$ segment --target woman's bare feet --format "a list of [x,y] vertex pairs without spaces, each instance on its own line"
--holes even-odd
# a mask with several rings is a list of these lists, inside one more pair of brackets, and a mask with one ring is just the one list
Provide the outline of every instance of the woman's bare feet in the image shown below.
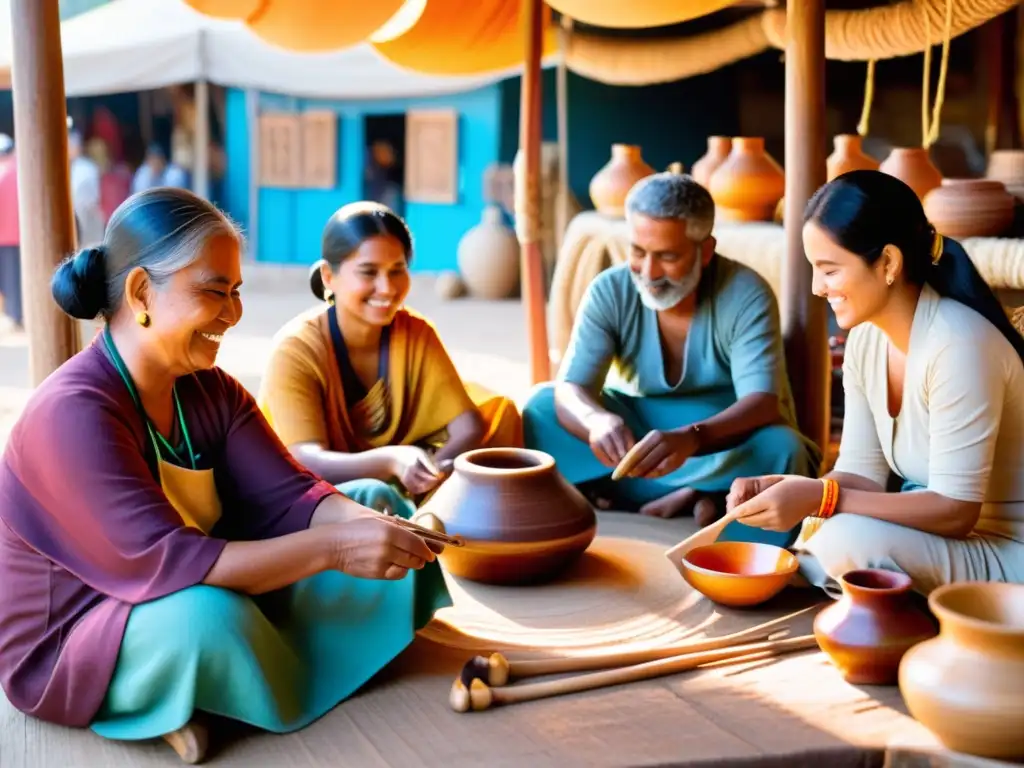
[[208,745],[208,731],[205,726],[193,720],[178,730],[163,735],[163,739],[174,749],[183,762],[190,764],[198,764],[204,759]]
[[691,511],[700,498],[699,492],[689,488],[681,488],[671,492],[660,498],[643,505],[639,510],[640,514],[654,517],[669,518],[678,517]]

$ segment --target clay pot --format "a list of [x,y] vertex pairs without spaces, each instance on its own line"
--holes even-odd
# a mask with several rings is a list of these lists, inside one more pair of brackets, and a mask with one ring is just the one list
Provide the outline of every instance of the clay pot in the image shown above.
[[931,160],[927,149],[919,148],[894,148],[880,165],[879,170],[900,179],[913,189],[921,200],[933,189],[941,185],[942,175]]
[[718,167],[727,159],[732,147],[732,142],[729,137],[719,136],[710,136],[707,141],[708,145],[706,153],[694,163],[691,169],[691,176],[704,187],[708,189],[711,176]]
[[986,177],[1001,182],[1005,185],[1008,192],[1018,199],[1024,201],[1024,150],[996,150],[991,153],[987,166]]
[[940,186],[928,193],[924,200],[925,213],[940,234],[959,239],[970,237],[996,237],[1007,231],[1013,225],[1015,201],[1002,182],[989,179],[944,179]]
[[840,670],[845,680],[851,684],[880,685],[896,684],[901,658],[913,646],[938,634],[935,625],[927,613],[911,601],[911,577],[901,573],[876,569],[853,570],[840,577],[843,595],[837,602],[823,610],[814,620],[814,633],[820,646]]
[[902,660],[899,671],[900,691],[912,716],[931,731],[949,750],[990,758],[1013,760],[1024,758],[1024,610],[1024,585],[987,582],[960,582],[937,588],[929,597],[929,606],[939,620],[940,634],[910,650]]
[[465,547],[447,547],[441,558],[442,565],[453,575],[491,584],[526,584],[550,579],[570,565],[588,548],[596,533],[596,514],[584,496],[558,473],[552,456],[540,451],[516,448],[489,448],[466,452],[455,459],[453,473],[414,517],[414,521],[465,537]]
[[880,163],[862,150],[862,137],[855,134],[842,134],[834,136],[834,149],[831,155],[826,159],[827,182],[844,173],[856,170],[879,170]]
[[471,297],[496,300],[510,298],[518,287],[520,271],[520,250],[517,238],[511,229],[505,225],[501,208],[495,204],[484,207],[480,223],[466,232],[459,242],[457,253],[457,262],[461,276]]
[[599,170],[591,180],[589,190],[591,198],[597,211],[605,215],[620,218],[624,216],[624,205],[627,194],[636,182],[656,172],[642,159],[640,146],[613,143],[609,162]]
[[738,137],[733,139],[731,152],[725,160],[712,174],[709,181],[709,190],[716,204],[717,214],[722,220],[741,221],[771,221],[778,203],[784,194],[785,180],[783,169],[764,149],[764,139],[757,137]]

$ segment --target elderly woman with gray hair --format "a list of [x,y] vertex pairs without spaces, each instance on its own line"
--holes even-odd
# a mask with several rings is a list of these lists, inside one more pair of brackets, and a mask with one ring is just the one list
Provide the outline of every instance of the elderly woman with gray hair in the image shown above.
[[[721,515],[726,495],[736,477],[776,473],[816,476],[821,454],[797,429],[785,362],[776,300],[769,285],[751,269],[715,253],[713,202],[708,192],[688,175],[661,172],[635,184],[625,204],[631,244],[628,262],[606,270],[591,283],[578,310],[570,341],[555,383],[538,386],[523,409],[526,445],[552,454],[563,476],[589,494],[652,516],[671,517],[692,511],[703,525]],[[733,523],[721,538],[789,544],[797,532],[773,532]],[[614,469],[635,445],[637,461],[616,483],[609,480]]]

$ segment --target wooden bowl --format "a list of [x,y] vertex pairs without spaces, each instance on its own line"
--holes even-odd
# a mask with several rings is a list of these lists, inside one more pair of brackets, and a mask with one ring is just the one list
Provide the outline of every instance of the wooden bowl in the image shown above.
[[750,607],[769,600],[784,589],[799,566],[797,558],[785,549],[764,543],[742,542],[718,542],[695,548],[682,557],[681,572],[685,580],[695,589],[716,603],[732,607]]

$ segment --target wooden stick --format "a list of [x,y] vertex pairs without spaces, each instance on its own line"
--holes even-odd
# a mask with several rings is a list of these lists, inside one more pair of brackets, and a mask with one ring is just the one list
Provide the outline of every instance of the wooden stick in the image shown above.
[[473,679],[479,678],[492,687],[500,687],[512,680],[537,676],[635,665],[669,657],[727,648],[760,641],[766,641],[782,632],[789,632],[791,628],[785,623],[803,614],[820,608],[823,604],[816,604],[795,612],[743,630],[718,637],[686,641],[667,646],[610,652],[583,656],[553,656],[545,658],[510,660],[500,653],[494,653],[489,656],[477,656],[466,662],[460,677],[465,685],[470,685]]
[[681,561],[687,553],[698,547],[714,543],[724,530],[728,524],[739,518],[731,510],[716,522],[701,529],[670,549],[665,552],[665,556],[670,560],[679,572],[683,573]]
[[416,533],[426,539],[452,546],[460,547],[465,545],[465,539],[460,535],[449,535],[417,524],[395,515],[387,515],[389,519],[400,526]]
[[787,639],[677,656],[641,664],[548,681],[493,689],[479,679],[473,680],[468,688],[459,677],[453,684],[448,702],[456,712],[480,711],[496,706],[520,703],[610,686],[630,683],[691,670],[700,666],[722,661],[751,661],[818,647],[814,634]]

